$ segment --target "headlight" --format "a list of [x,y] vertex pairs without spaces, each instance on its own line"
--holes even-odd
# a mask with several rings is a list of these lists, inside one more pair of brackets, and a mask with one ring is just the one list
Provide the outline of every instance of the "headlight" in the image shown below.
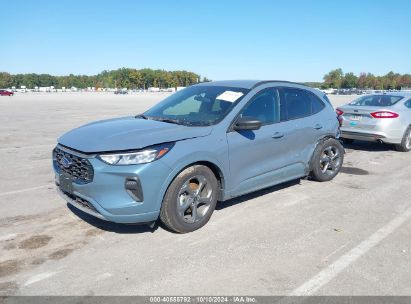
[[148,163],[158,159],[162,157],[170,151],[174,144],[170,143],[166,143],[168,144],[163,144],[149,147],[145,149],[133,152],[124,153],[102,154],[97,157],[107,164],[114,165],[132,165]]

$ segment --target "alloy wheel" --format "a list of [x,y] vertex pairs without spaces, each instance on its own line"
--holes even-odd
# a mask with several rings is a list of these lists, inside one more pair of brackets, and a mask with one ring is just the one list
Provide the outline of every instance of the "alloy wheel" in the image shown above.
[[199,221],[206,215],[210,208],[212,201],[213,193],[211,185],[207,179],[202,175],[195,175],[186,181],[182,186],[178,194],[177,201],[177,212],[180,217],[187,223],[194,223]]
[[322,173],[332,175],[336,173],[339,169],[341,165],[341,157],[340,152],[338,148],[334,146],[327,146],[323,151],[321,154],[320,163],[320,168]]

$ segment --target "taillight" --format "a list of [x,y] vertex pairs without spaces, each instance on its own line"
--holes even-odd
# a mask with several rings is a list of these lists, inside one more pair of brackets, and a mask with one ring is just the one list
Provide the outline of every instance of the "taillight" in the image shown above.
[[338,108],[336,109],[337,119],[341,128],[343,121],[343,120],[342,116],[344,112],[340,109]]
[[393,112],[387,111],[377,111],[379,112],[375,112],[371,113],[371,116],[375,118],[395,118],[399,117],[399,114]]
[[342,116],[337,116],[337,120],[338,120],[340,128],[342,126],[343,120]]

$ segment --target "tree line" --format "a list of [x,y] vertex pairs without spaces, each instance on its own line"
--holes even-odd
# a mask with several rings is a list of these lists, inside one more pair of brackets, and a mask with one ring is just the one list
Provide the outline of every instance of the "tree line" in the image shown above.
[[325,89],[329,88],[333,88],[337,89],[342,88],[374,89],[383,90],[399,90],[402,88],[411,88],[411,74],[400,74],[392,72],[392,71],[383,76],[376,76],[371,73],[362,73],[358,76],[351,72],[347,73],[343,73],[343,70],[340,68],[331,71],[323,77],[324,82],[320,86]]
[[25,86],[30,89],[37,87],[48,87],[53,86],[56,88],[64,87],[69,88],[73,87],[80,88],[94,87],[97,88],[113,88],[144,89],[151,87],[169,88],[182,86],[186,86],[203,81],[209,81],[205,76],[202,80],[199,75],[195,73],[187,71],[175,71],[155,70],[146,68],[142,69],[121,68],[116,70],[104,71],[96,75],[89,76],[85,75],[75,75],[71,74],[67,76],[55,76],[47,74],[37,74],[33,73],[25,74],[11,74],[4,72],[0,72],[0,88],[9,88],[14,87],[18,88]]
[[[200,75],[187,71],[172,71],[147,69],[138,69],[122,68],[116,70],[104,71],[96,75],[81,75],[55,76],[47,74],[37,74],[33,73],[23,74],[10,74],[6,72],[0,72],[0,88],[8,88],[25,86],[30,89],[37,87],[48,87],[53,86],[57,88],[65,87],[88,88],[86,87],[105,88],[146,89],[150,87],[169,88],[183,86],[188,86],[200,82],[211,81],[205,77],[201,79]],[[324,88],[333,88],[337,89],[342,88],[375,89],[383,90],[392,89],[411,88],[411,75],[391,72],[383,76],[376,76],[370,73],[362,73],[358,76],[351,72],[345,74],[341,68],[330,71],[323,78],[324,82],[310,82],[304,83],[310,86]]]

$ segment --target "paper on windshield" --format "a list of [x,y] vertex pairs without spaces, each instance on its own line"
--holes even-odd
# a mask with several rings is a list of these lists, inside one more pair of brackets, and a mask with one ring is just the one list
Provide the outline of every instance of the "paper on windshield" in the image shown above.
[[234,102],[242,96],[244,95],[242,92],[226,91],[215,98],[217,99],[229,102]]

